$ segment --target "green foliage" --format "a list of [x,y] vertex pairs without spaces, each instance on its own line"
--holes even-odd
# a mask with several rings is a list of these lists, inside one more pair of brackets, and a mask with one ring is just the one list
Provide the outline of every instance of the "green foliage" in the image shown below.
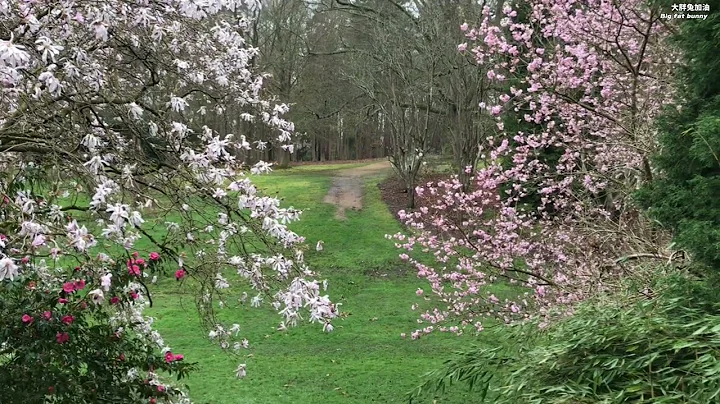
[[[181,393],[176,388],[148,380],[148,372],[161,372],[182,378],[195,368],[194,364],[183,361],[167,361],[163,354],[146,340],[137,337],[133,331],[115,332],[112,326],[112,310],[92,302],[83,283],[83,290],[70,294],[42,288],[43,282],[35,272],[3,284],[4,291],[0,296],[0,340],[5,342],[0,348],[0,403],[137,403],[162,402]],[[88,267],[76,272],[76,279],[84,282],[88,275]],[[133,371],[137,377],[128,377]]]
[[[696,262],[720,270],[720,55],[717,51],[717,45],[720,41],[720,13],[711,13],[706,20],[691,20],[682,24],[680,32],[675,39],[680,47],[686,52],[686,67],[679,72],[680,92],[683,102],[680,109],[669,108],[660,123],[659,141],[662,148],[653,161],[660,172],[653,181],[638,192],[637,199],[647,209],[650,216],[672,229],[677,245],[689,251]],[[711,10],[720,8],[720,0],[711,5]]]
[[675,275],[659,280],[646,294],[632,293],[591,301],[581,306],[573,316],[538,334],[533,325],[513,328],[506,335],[507,341],[524,341],[518,346],[509,345],[492,348],[472,348],[461,353],[446,363],[446,367],[430,375],[428,381],[412,397],[419,397],[418,392],[437,390],[456,382],[466,383],[479,392],[478,400],[487,396],[485,402],[502,403],[666,403],[708,403],[720,401],[720,315],[716,314],[720,306],[715,290],[716,285]]

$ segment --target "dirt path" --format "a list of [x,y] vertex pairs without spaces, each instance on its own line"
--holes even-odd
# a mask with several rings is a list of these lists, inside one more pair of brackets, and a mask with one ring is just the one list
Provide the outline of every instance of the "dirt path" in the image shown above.
[[389,161],[383,161],[360,167],[340,170],[334,178],[332,185],[328,193],[324,198],[324,202],[336,205],[337,209],[335,217],[338,219],[346,219],[345,210],[348,209],[358,210],[362,208],[364,177],[385,172],[391,168]]

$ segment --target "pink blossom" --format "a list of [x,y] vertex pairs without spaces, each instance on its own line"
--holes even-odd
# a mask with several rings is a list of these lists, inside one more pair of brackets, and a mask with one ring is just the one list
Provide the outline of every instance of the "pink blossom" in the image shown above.
[[466,50],[467,49],[467,45],[466,43],[462,43],[457,46],[457,50],[460,52],[462,52]]
[[67,325],[71,325],[75,318],[73,316],[69,315],[66,315],[61,318],[61,322],[62,322]]
[[182,267],[175,272],[175,276],[176,280],[181,280],[186,274],[186,272]]
[[56,335],[56,340],[58,344],[63,344],[68,341],[69,341],[69,334],[66,332],[58,332]]
[[158,261],[160,259],[160,255],[156,252],[151,252],[149,255],[149,259],[152,261]]
[[63,291],[65,291],[67,293],[73,293],[75,290],[75,286],[73,282],[67,282],[63,284]]
[[35,319],[31,316],[27,314],[24,314],[22,317],[22,322],[28,324],[33,322],[34,320]]

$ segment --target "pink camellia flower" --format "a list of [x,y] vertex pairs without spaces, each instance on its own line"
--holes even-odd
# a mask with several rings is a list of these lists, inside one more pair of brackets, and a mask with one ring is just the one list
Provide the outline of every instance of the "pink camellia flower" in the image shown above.
[[43,313],[43,317],[44,319],[49,321],[52,317],[52,313],[50,311],[46,311]]
[[110,299],[110,303],[114,305],[119,303],[120,302],[120,298],[118,296],[114,296]]
[[132,264],[128,269],[130,275],[136,276],[140,276],[141,273],[140,268],[138,265]]
[[144,259],[143,258],[139,258],[137,259],[136,259],[135,263],[138,265],[147,265]]
[[27,314],[24,314],[22,317],[22,322],[28,324],[33,322],[34,320],[35,319],[31,316]]
[[63,284],[63,291],[65,291],[67,293],[71,293],[75,291],[75,286],[73,282],[67,282]]
[[69,334],[66,332],[58,332],[56,335],[56,342],[57,340],[58,344],[62,344],[68,341],[69,339]]
[[157,388],[158,391],[161,392],[162,392],[166,390],[165,386],[161,385],[158,385]]
[[24,264],[25,264],[29,263],[30,259],[30,257],[29,256],[25,256],[21,259],[21,263]]
[[182,279],[185,275],[186,273],[184,269],[183,268],[179,268],[175,273],[176,280],[178,280]]
[[156,252],[151,252],[149,255],[149,259],[152,261],[156,261],[160,259],[160,255]]
[[68,302],[69,301],[65,298],[60,298],[59,301],[60,304],[67,304]]
[[165,359],[166,363],[170,363],[174,361],[175,359],[175,355],[170,351],[169,351],[165,353]]
[[130,295],[133,300],[135,300],[139,297],[138,296],[137,292],[133,291],[132,292],[131,290]]
[[80,290],[84,289],[86,285],[86,281],[83,279],[81,279],[74,282],[74,286],[75,290]]
[[177,361],[182,361],[184,359],[184,355],[180,354],[176,354],[174,357],[174,360]]
[[74,317],[70,315],[66,315],[62,317],[61,320],[64,324],[69,325],[74,321]]

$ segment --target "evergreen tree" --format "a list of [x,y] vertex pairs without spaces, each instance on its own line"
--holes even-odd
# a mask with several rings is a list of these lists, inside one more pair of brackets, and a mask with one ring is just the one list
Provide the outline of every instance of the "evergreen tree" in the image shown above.
[[[711,12],[706,20],[687,20],[683,22],[675,39],[685,52],[686,65],[679,73],[679,92],[681,106],[667,111],[660,123],[659,141],[661,146],[659,153],[655,157],[655,165],[659,170],[653,181],[638,192],[638,199],[652,217],[673,230],[673,239],[677,246],[689,251],[697,263],[720,270],[720,51],[720,14]],[[710,6],[711,11],[720,9],[720,1],[715,1]]]

